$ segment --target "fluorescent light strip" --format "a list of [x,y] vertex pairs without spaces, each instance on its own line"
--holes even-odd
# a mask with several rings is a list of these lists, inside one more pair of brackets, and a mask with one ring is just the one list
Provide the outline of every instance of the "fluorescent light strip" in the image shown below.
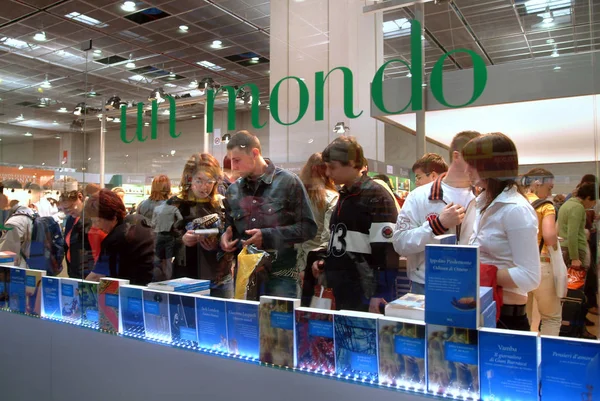
[[199,61],[201,62],[197,62],[197,64],[209,69],[213,71],[222,71],[226,69],[212,63],[208,61]]
[[72,12],[66,15],[65,16],[65,17],[85,24],[99,28],[105,28],[109,26],[109,25],[98,20],[77,12]]

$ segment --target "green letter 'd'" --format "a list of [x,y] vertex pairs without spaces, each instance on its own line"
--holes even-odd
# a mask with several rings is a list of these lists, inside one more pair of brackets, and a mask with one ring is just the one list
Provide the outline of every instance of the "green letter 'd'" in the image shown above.
[[320,121],[324,120],[324,88],[325,82],[331,73],[336,70],[342,71],[344,80],[343,88],[344,92],[344,110],[346,117],[353,119],[363,115],[362,109],[359,114],[355,115],[353,112],[353,73],[348,67],[337,67],[328,72],[328,74],[324,77],[324,71],[315,72],[315,120]]
[[[273,119],[279,124],[288,126],[296,123],[301,120],[308,110],[309,100],[309,92],[307,86],[300,78],[293,76],[289,76],[283,78],[277,82],[272,91],[270,97],[270,109]],[[280,85],[287,79],[294,79],[298,83],[300,95],[299,104],[299,115],[293,122],[287,123],[282,122],[279,115],[278,102]]]
[[[458,108],[467,106],[473,103],[480,97],[484,90],[487,82],[487,68],[485,62],[478,54],[471,50],[467,49],[455,49],[443,55],[436,63],[433,68],[430,79],[431,83],[431,89],[434,96],[442,105],[452,108]],[[474,77],[473,94],[470,100],[466,103],[459,105],[452,105],[445,101],[443,86],[443,65],[446,58],[450,55],[459,52],[465,52],[470,56],[473,62],[473,73]]]

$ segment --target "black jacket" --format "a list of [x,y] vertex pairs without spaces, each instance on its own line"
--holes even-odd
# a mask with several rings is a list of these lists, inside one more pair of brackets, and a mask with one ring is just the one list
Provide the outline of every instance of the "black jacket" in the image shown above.
[[[68,216],[65,225],[65,242],[64,247],[68,276],[72,278],[85,278],[89,272],[94,268],[94,261],[88,236],[89,229],[91,228],[91,220],[80,218],[75,225],[75,218]],[[66,237],[70,231],[70,240],[67,244]],[[70,251],[70,262],[67,257]]]

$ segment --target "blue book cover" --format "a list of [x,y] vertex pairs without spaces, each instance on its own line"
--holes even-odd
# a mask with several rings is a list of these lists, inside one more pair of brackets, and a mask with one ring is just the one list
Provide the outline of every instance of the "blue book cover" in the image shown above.
[[486,310],[489,305],[493,302],[494,302],[493,295],[493,289],[490,287],[480,287],[479,291],[480,297],[480,310],[482,311]]
[[484,401],[507,400],[538,401],[538,363],[537,346],[538,340],[537,333],[508,330],[490,329],[479,329],[479,349],[481,398]]
[[26,270],[24,269],[14,267],[10,269],[9,300],[9,308],[11,312],[26,313],[26,293],[25,289],[26,285]]
[[449,397],[479,399],[478,347],[478,335],[477,330],[438,325],[427,325],[427,391],[436,395],[441,395]]
[[169,293],[169,300],[171,334],[173,343],[177,345],[191,347],[197,347],[198,343],[196,319],[196,310],[195,308],[196,300],[194,296],[175,293]]
[[200,348],[221,352],[228,353],[227,321],[226,308],[226,300],[218,298],[213,298],[206,296],[200,296],[196,298],[196,306],[198,333],[198,340]]
[[560,337],[541,336],[541,397],[543,401],[583,400],[582,401],[600,400],[600,341],[575,339]]
[[477,329],[479,325],[480,310],[479,301],[479,248],[475,246],[447,245],[427,245],[425,252],[426,277],[425,294],[425,322],[429,324],[446,325],[464,328]]
[[425,325],[422,321],[385,317],[380,317],[378,322],[379,372],[379,383],[386,385],[420,391],[424,391],[426,387],[426,375],[425,362],[426,342]]
[[228,299],[226,304],[227,318],[227,329],[229,345],[229,353],[255,359],[259,359],[259,302],[252,301]]
[[300,306],[300,299],[295,299],[270,296],[260,296],[260,331],[260,361],[273,364],[280,366],[292,367],[296,366],[295,350],[294,309]]
[[98,296],[98,282],[88,281],[82,281],[79,286],[80,292],[80,302],[82,313],[82,324],[88,327],[95,329],[99,328]]
[[140,338],[145,336],[143,305],[143,289],[146,287],[133,285],[121,285],[119,289],[121,326],[123,330],[123,334],[126,335]]
[[378,364],[377,333],[377,315],[347,311],[337,312],[334,318],[335,343],[336,365],[336,373],[345,377],[368,381],[378,382],[378,372],[379,368]]
[[40,316],[41,312],[41,297],[42,299],[41,282],[42,278],[46,275],[46,271],[31,269],[26,269],[26,313],[33,316]]
[[77,279],[63,278],[60,283],[61,301],[61,312],[63,320],[64,321],[72,323],[80,323],[82,318],[80,300],[80,294],[79,285],[81,281]]
[[10,267],[6,266],[0,266],[0,309],[8,308],[9,304],[9,295],[10,273]]
[[42,278],[42,317],[50,319],[54,319],[61,320],[62,316],[61,312],[60,291],[60,279],[55,277],[50,277],[46,276]]
[[495,301],[492,302],[486,309],[482,311],[480,321],[481,327],[492,328],[497,328],[497,305]]
[[167,342],[172,342],[171,332],[171,328],[169,316],[169,309],[168,292],[149,290],[145,290],[143,290],[143,305],[145,329],[146,338]]
[[312,308],[301,307],[295,309],[296,339],[297,367],[303,369],[319,372],[330,373],[335,373],[335,357],[334,334],[334,311]]

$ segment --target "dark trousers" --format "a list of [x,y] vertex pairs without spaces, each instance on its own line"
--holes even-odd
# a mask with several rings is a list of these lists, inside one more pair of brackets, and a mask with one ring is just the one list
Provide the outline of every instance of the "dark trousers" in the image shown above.
[[[523,331],[530,331],[530,325],[526,313],[516,315],[514,314],[508,314],[504,309],[501,312],[500,318],[497,323],[497,328],[501,329],[505,329]],[[523,305],[523,311],[525,312],[526,308]]]
[[159,232],[156,237],[155,254],[154,281],[162,281],[171,279],[173,270],[172,263],[172,259],[174,255],[175,238],[171,232]]

